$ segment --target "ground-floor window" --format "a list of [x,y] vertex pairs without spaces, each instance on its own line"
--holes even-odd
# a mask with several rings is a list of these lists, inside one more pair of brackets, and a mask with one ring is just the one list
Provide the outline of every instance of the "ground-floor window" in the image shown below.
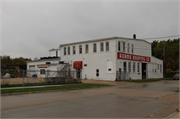
[[40,69],[40,74],[45,74],[45,69]]
[[137,72],[140,72],[140,63],[137,63]]
[[135,62],[133,62],[133,72],[135,72]]
[[99,76],[99,69],[96,69],[96,76]]
[[128,71],[131,72],[131,62],[128,62]]

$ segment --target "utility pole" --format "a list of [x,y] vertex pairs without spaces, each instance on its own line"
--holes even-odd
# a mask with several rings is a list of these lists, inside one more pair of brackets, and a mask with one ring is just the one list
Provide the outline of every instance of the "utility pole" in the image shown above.
[[164,50],[162,51],[164,51],[163,64],[164,64],[163,67],[163,76],[165,79],[165,71],[166,73],[165,64],[166,66],[165,61],[165,40],[164,43]]

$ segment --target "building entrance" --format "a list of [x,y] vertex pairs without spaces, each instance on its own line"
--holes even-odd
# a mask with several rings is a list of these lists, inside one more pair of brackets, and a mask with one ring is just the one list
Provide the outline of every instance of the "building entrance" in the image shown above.
[[142,69],[141,67],[142,71],[142,79],[146,79],[146,67],[147,63],[142,63]]

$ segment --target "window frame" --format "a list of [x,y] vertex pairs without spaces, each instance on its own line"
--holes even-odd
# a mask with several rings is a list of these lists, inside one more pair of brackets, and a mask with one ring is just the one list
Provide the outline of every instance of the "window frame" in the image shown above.
[[130,48],[130,43],[127,43],[127,51],[129,54]]
[[131,47],[131,52],[134,53],[134,44],[132,44]]
[[136,66],[136,62],[133,62],[133,71],[135,74],[136,70],[135,72]]
[[76,46],[73,46],[73,54],[76,54]]
[[104,43],[102,41],[100,44],[100,51],[103,52],[104,50]]
[[68,47],[68,55],[70,55],[70,47]]
[[128,62],[128,71],[131,72],[131,62]]
[[125,52],[125,42],[123,42],[123,52]]
[[64,55],[66,55],[66,47],[64,47]]
[[85,53],[89,53],[89,45],[87,44],[85,44]]
[[96,77],[99,77],[99,69],[96,69]]
[[82,54],[82,45],[79,45],[79,54]]
[[137,66],[137,71],[139,74],[140,70],[140,63],[138,61]]
[[97,51],[97,44],[95,43],[93,43],[93,53],[96,53]]
[[[106,42],[106,51],[110,51],[109,44],[109,42]],[[108,47],[107,45],[108,43]]]
[[118,51],[121,51],[121,47],[120,44],[121,46],[121,41],[118,41]]
[[45,75],[45,71],[46,73],[45,69],[40,69],[40,75]]

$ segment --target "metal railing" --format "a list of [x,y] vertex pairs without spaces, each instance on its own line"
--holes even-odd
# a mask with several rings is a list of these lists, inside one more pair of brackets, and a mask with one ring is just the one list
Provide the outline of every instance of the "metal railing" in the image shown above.
[[117,71],[116,72],[116,80],[131,80],[130,75],[130,73],[129,72],[125,72],[119,71],[121,72]]

